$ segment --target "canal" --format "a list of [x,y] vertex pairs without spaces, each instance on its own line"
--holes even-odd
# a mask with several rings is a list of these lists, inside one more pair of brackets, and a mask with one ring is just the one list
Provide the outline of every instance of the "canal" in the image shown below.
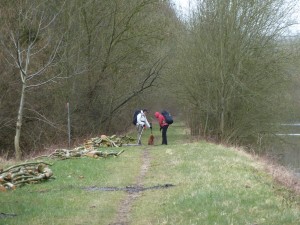
[[282,165],[292,170],[300,177],[300,123],[295,123],[291,124],[281,124],[282,129],[279,129],[282,131],[277,133],[276,134],[272,139],[272,143],[269,148],[268,148],[266,153],[273,158]]

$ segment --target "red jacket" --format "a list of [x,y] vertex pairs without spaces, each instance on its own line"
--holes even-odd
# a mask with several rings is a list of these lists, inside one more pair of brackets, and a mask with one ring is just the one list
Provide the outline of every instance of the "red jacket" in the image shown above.
[[161,113],[157,112],[155,112],[155,116],[158,120],[160,127],[162,127],[167,125],[169,124],[165,122],[165,118],[164,117]]

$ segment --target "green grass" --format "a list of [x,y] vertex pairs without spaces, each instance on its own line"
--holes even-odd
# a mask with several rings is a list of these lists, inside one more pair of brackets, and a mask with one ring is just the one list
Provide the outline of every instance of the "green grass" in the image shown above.
[[202,142],[203,143],[193,143],[180,146],[170,146],[165,149],[156,149],[152,151],[152,158],[153,165],[147,176],[147,183],[150,185],[156,183],[171,183],[176,185],[176,187],[167,191],[163,190],[144,193],[143,198],[140,198],[136,205],[132,224],[247,224],[299,224],[300,214],[299,208],[294,203],[286,204],[284,203],[289,200],[283,198],[284,190],[279,196],[277,187],[269,176],[262,171],[258,164],[239,154],[234,150]]
[[167,189],[147,190],[142,193],[133,204],[130,216],[130,224],[138,225],[155,224],[177,224],[181,225],[194,224],[204,225],[221,224],[269,224],[288,225],[299,224],[300,219],[299,198],[290,198],[290,192],[274,183],[271,176],[265,173],[259,163],[233,149],[204,142],[190,143],[181,124],[173,124],[168,131],[168,146],[162,146],[159,131],[154,130],[156,146],[146,146],[147,140],[150,134],[150,130],[145,131],[143,137],[144,146],[124,148],[125,152],[116,158],[98,159],[90,159],[86,158],[60,161],[53,161],[52,169],[56,179],[39,184],[25,186],[14,191],[0,193],[0,213],[10,213],[17,214],[17,217],[5,218],[0,218],[0,224],[107,224],[112,223],[122,200],[126,197],[126,193],[121,191],[110,192],[94,191],[87,191],[82,188],[95,186],[100,187],[123,187],[135,184],[142,162],[142,155],[143,149],[148,148],[151,164],[143,181],[145,187],[167,184],[172,184],[176,186]]
[[12,218],[0,219],[0,224],[82,224],[99,224],[99,220],[104,224],[108,224],[115,215],[120,199],[124,198],[125,193],[121,192],[97,192],[87,191],[82,188],[95,186],[99,187],[112,186],[125,186],[133,183],[136,177],[139,173],[139,166],[141,163],[140,152],[136,149],[127,154],[123,153],[123,155],[117,158],[97,159],[81,158],[83,159],[74,159],[54,162],[52,169],[56,179],[47,181],[40,184],[28,185],[10,192],[0,193],[0,212],[17,214],[17,216]]

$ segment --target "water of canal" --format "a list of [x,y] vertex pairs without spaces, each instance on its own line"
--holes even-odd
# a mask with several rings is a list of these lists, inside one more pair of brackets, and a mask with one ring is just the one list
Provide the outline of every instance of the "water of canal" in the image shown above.
[[291,169],[296,172],[296,173],[300,178],[300,123],[294,123],[292,124],[282,124],[282,132],[278,132],[274,138],[274,141],[272,145],[268,150],[267,153],[275,158],[281,164],[290,169]]

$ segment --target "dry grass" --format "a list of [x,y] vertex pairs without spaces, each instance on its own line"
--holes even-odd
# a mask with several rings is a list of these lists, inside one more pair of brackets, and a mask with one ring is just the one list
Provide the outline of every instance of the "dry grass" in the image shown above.
[[275,181],[286,187],[298,195],[300,195],[300,178],[296,176],[294,172],[285,167],[274,162],[268,159],[262,159],[262,161],[264,165],[265,170],[270,174],[271,174]]
[[300,196],[300,178],[291,170],[279,164],[270,158],[268,157],[258,157],[260,156],[253,154],[255,153],[249,153],[244,150],[241,148],[234,148],[238,153],[248,158],[253,160],[259,164],[256,165],[261,165],[261,166],[267,173],[273,177],[273,178],[278,184],[282,185],[295,194]]

